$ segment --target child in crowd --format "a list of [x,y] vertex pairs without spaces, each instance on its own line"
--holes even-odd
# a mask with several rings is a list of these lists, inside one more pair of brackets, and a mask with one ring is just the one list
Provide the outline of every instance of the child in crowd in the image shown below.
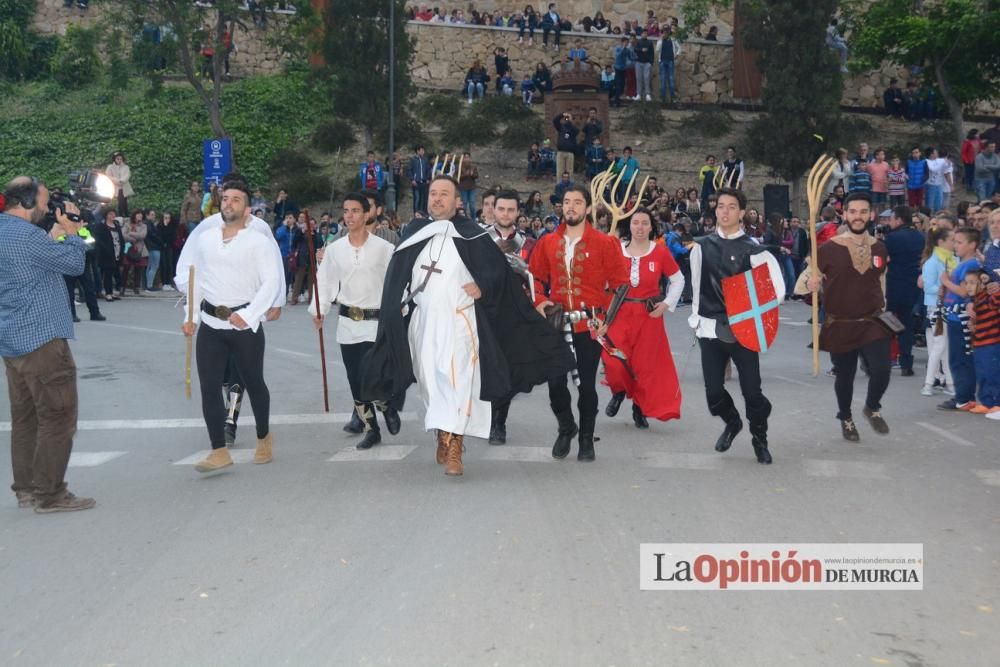
[[606,65],[601,74],[600,85],[600,90],[606,91],[610,99],[614,95],[615,75],[611,65]]
[[908,174],[902,167],[899,156],[893,156],[891,160],[891,165],[887,175],[889,206],[892,208],[906,204],[906,186],[908,178]]
[[967,273],[963,281],[970,300],[967,309],[971,322],[973,352],[976,381],[979,388],[977,405],[969,411],[975,414],[983,414],[992,420],[1000,421],[1000,292],[995,287],[988,289],[989,275],[984,269],[973,269]]
[[532,143],[527,155],[528,169],[528,179],[531,180],[539,178],[541,174],[541,156],[538,142]]
[[581,62],[587,62],[588,56],[586,49],[584,48],[580,39],[575,40],[574,47],[570,50],[568,58],[570,63],[578,60]]
[[976,373],[972,356],[966,350],[966,333],[962,322],[967,312],[964,306],[969,301],[968,290],[963,284],[967,273],[981,269],[977,254],[981,234],[975,228],[963,227],[956,231],[954,237],[954,250],[958,257],[958,263],[953,271],[941,274],[941,282],[945,289],[945,295],[943,303],[946,313],[946,325],[948,340],[948,350],[949,366],[954,380],[955,396],[938,406],[943,410],[958,410],[970,412],[975,408]]
[[[529,73],[526,72],[521,82],[520,86],[522,101],[525,106],[530,106],[533,101],[536,87]],[[533,145],[537,148],[537,144]]]
[[928,359],[925,381],[921,394],[925,396],[931,396],[935,386],[943,386],[944,392],[954,395],[953,381],[948,363],[948,342],[945,330],[941,276],[955,268],[958,262],[953,253],[954,240],[952,230],[942,227],[929,230],[921,273],[924,295],[924,301],[928,315],[928,328],[926,332]]
[[515,88],[517,84],[510,71],[508,70],[498,82],[498,85],[500,93],[506,96],[512,96]]

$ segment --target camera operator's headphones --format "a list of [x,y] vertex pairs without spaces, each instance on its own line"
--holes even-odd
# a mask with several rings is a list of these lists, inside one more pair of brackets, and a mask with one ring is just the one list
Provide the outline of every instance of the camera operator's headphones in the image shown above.
[[39,180],[35,177],[31,177],[30,183],[20,184],[13,187],[9,187],[4,193],[4,197],[7,201],[8,205],[12,202],[17,202],[25,209],[34,209],[37,203],[40,186]]

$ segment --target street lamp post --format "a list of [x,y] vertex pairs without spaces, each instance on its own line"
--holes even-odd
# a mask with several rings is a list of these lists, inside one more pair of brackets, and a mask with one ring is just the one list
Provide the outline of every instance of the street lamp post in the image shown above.
[[396,0],[389,0],[389,114],[388,137],[388,163],[386,189],[386,208],[391,212],[395,212],[396,206],[396,191],[397,185],[394,178],[393,167],[393,156],[395,151],[394,140],[395,120],[394,116],[395,96],[395,12]]

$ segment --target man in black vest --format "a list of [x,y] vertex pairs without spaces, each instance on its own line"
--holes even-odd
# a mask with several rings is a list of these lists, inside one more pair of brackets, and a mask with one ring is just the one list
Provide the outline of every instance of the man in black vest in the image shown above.
[[726,452],[744,425],[731,396],[724,387],[726,365],[731,359],[737,368],[755,453],[758,463],[768,464],[772,462],[767,440],[767,421],[772,405],[762,393],[758,353],[743,346],[735,338],[730,327],[722,287],[722,279],[746,272],[764,263],[768,265],[776,294],[779,299],[786,293],[780,267],[772,254],[745,235],[741,228],[741,222],[746,209],[746,196],[742,191],[726,187],[718,190],[717,227],[716,233],[697,239],[690,253],[693,306],[689,324],[695,331],[699,343],[709,412],[725,421],[725,429],[715,445],[716,452]]

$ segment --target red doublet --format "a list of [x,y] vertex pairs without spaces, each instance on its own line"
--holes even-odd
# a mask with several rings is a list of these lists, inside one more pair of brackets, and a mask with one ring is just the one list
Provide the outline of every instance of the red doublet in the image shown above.
[[[613,393],[623,392],[638,405],[645,416],[663,421],[680,418],[681,391],[662,317],[651,318],[643,302],[625,302],[608,330],[608,337],[618,349],[624,353],[635,377],[630,374],[622,361],[603,351],[602,356],[605,368],[605,382]],[[660,296],[660,279],[676,274],[679,269],[669,250],[664,245],[654,244],[645,256],[633,258],[619,250],[619,261],[623,262],[630,282],[627,298],[642,299]]]
[[[583,303],[587,308],[597,307],[606,309],[610,303],[611,291],[628,280],[628,267],[623,260],[619,241],[594,229],[589,223],[585,223],[584,234],[573,248],[573,253],[568,270],[566,260],[566,224],[562,223],[555,231],[540,238],[531,254],[529,269],[536,279],[535,306],[546,300],[563,305],[567,311],[578,310]],[[587,322],[579,322],[574,325],[574,333],[587,331]],[[550,293],[547,298],[543,292],[541,282],[548,284]]]

